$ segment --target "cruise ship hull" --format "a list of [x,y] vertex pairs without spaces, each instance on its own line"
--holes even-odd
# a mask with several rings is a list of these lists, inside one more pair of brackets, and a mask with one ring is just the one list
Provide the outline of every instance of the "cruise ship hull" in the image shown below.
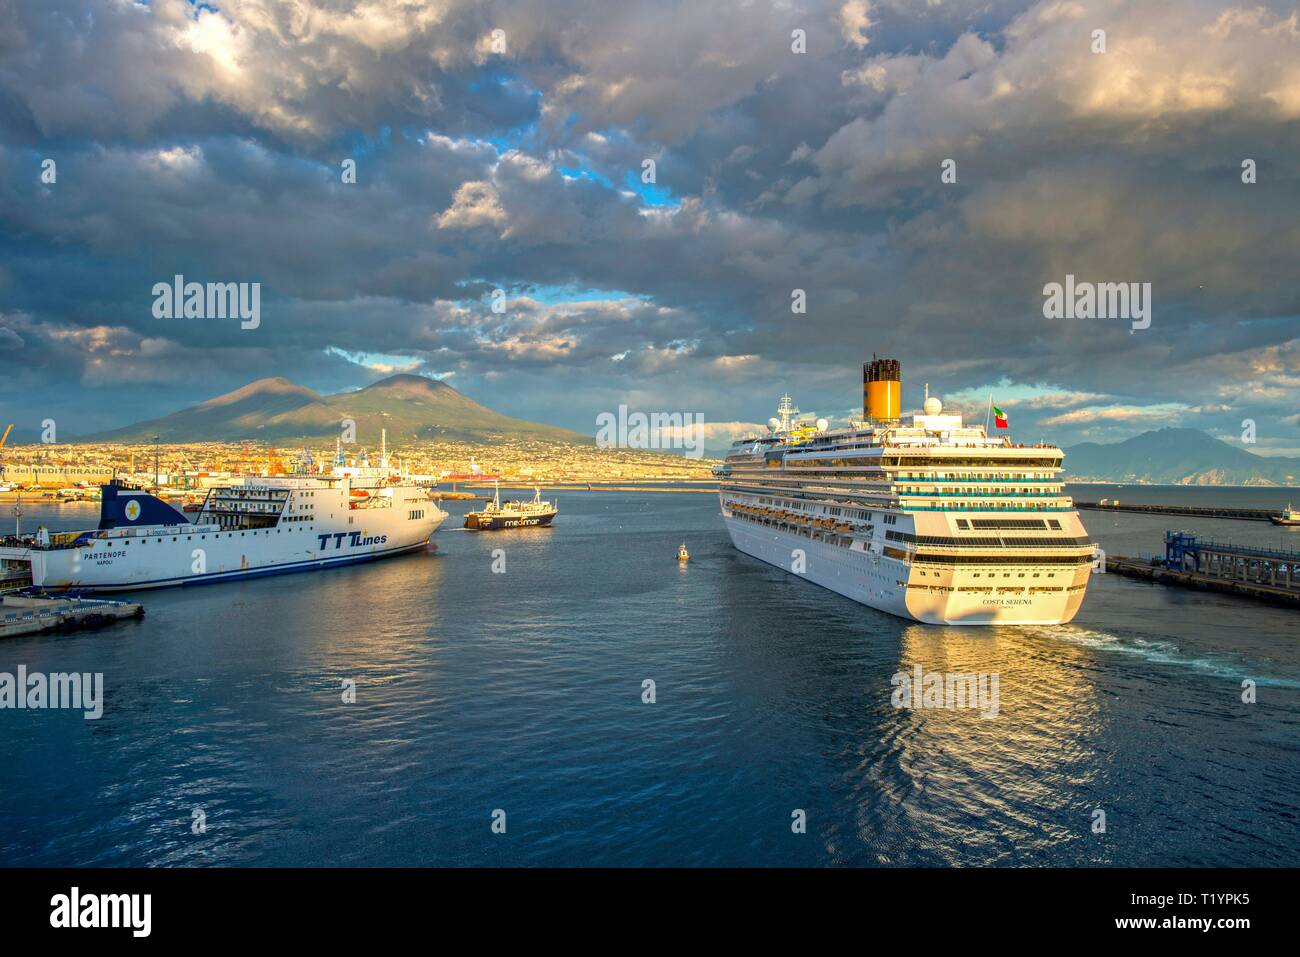
[[[947,580],[932,585],[920,582],[913,565],[864,549],[848,549],[775,528],[760,525],[724,514],[724,521],[734,546],[740,551],[850,599],[892,615],[929,624],[952,625],[1045,625],[1066,623],[1075,617],[1084,598],[1084,587],[1029,595],[1023,587],[1007,594],[955,591],[964,579],[960,569],[949,570]],[[1088,569],[1076,573],[1086,585]]]

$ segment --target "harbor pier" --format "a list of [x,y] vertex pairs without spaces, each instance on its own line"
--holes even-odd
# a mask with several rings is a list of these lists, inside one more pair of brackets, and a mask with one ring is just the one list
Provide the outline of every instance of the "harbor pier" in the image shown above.
[[32,597],[8,595],[0,599],[0,638],[54,631],[65,631],[101,627],[120,620],[142,618],[145,612],[140,603],[92,599],[51,597]]
[[1170,530],[1165,536],[1166,553],[1163,561],[1156,559],[1138,559],[1121,556],[1107,557],[1105,571],[1177,586],[1217,591],[1300,608],[1300,550],[1271,549],[1220,542],[1198,540],[1196,536]]

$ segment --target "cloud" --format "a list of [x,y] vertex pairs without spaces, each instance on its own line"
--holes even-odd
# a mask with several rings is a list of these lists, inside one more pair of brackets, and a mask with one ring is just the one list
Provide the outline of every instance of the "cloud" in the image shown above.
[[[981,414],[990,389],[1017,411],[1016,426],[1069,441],[1086,429],[1121,438],[1164,416],[1226,432],[1255,417],[1263,435],[1282,433],[1300,395],[1294,250],[1300,242],[1300,63],[1296,11],[1280,3],[980,0],[952,3],[737,0],[673,6],[637,0],[613,9],[598,0],[393,2],[338,0],[125,3],[51,0],[0,8],[0,400],[129,418],[186,400],[198,380],[212,393],[273,373],[331,392],[417,361],[519,414],[583,426],[591,411],[634,399],[660,409],[665,397],[724,422],[763,421],[782,390],[806,407],[852,411],[860,391],[858,361],[874,352],[903,359],[905,402],[918,405],[923,385]],[[264,321],[255,334],[204,321],[162,324],[149,314],[151,285],[179,273],[198,281],[261,281]],[[1153,328],[1132,334],[1126,322],[1044,321],[1041,289],[1071,273],[1082,280],[1151,282]],[[39,183],[40,161],[58,159],[58,183]],[[644,159],[656,159],[654,191],[639,183]],[[790,51],[793,28],[807,30],[809,53]],[[1106,54],[1090,52],[1096,28],[1107,30]],[[1243,159],[1256,161],[1257,183],[1242,183]],[[504,315],[489,308],[495,288],[508,294]],[[956,183],[939,179],[945,158],[956,160]],[[357,182],[342,182],[343,159],[357,162]],[[805,292],[807,312],[791,312],[793,289]],[[504,54],[487,42],[502,29]]]
[[[121,0],[95,4],[95,16],[85,16],[86,3],[75,0],[53,0],[17,14],[16,36],[40,39],[8,57],[0,70],[0,87],[22,102],[24,121],[42,137],[139,137],[183,126],[183,113],[208,114],[208,122],[230,130],[245,125],[302,143],[317,141],[354,128],[373,130],[391,120],[430,121],[457,103],[465,92],[457,72],[475,69],[472,36],[481,18],[474,3],[413,0],[294,0],[229,0],[218,5],[195,5],[183,0],[154,0],[148,5]],[[505,99],[476,98],[489,112],[510,107]],[[527,97],[515,96],[515,112]]]
[[[901,178],[926,170],[937,185],[940,162],[946,158],[977,161],[994,144],[1025,144],[1064,156],[1081,144],[1122,143],[1141,151],[1182,144],[1177,132],[1195,130],[1212,120],[1286,122],[1300,117],[1300,38],[1293,9],[1288,17],[1261,7],[1245,11],[1215,3],[1162,0],[1138,5],[1100,0],[1096,2],[1045,2],[1036,4],[1005,26],[1001,46],[973,33],[962,34],[942,55],[883,53],[844,74],[845,85],[860,92],[868,111],[837,130],[811,158],[819,173],[792,187],[790,201],[806,202],[819,195],[834,205],[870,205],[890,202]],[[1106,30],[1106,53],[1092,53],[1092,30]]]
[[1108,407],[1090,407],[1048,417],[1040,420],[1039,425],[1052,426],[1106,422],[1140,423],[1144,426],[1181,421],[1189,410],[1185,407],[1157,406],[1110,406]]
[[845,0],[839,11],[838,17],[842,35],[845,41],[858,48],[864,48],[869,42],[866,32],[875,24],[870,16],[872,6],[867,0]]
[[436,222],[439,229],[466,229],[484,225],[499,227],[506,221],[506,212],[501,206],[499,196],[494,186],[489,182],[477,180],[463,183],[457,188],[452,205],[437,216]]
[[338,356],[371,372],[385,376],[401,373],[414,373],[424,365],[424,360],[418,357],[400,356],[347,352],[332,345],[325,350],[327,354]]

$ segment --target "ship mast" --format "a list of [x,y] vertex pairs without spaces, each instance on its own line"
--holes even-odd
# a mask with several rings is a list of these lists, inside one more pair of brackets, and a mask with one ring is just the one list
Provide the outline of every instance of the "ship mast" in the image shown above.
[[793,424],[794,416],[798,415],[800,410],[794,406],[792,398],[788,394],[784,394],[781,398],[777,411],[780,421],[780,427],[782,432],[789,432]]

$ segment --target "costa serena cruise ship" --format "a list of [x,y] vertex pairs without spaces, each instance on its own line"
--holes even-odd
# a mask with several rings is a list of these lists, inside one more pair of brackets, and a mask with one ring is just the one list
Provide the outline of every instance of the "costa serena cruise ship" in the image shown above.
[[0,539],[0,575],[11,578],[17,568],[29,567],[31,584],[48,591],[111,591],[186,585],[308,570],[377,559],[423,548],[446,516],[425,486],[389,472],[385,455],[382,467],[336,465],[330,475],[245,478],[240,483],[210,488],[195,521],[150,493],[114,484],[102,486],[101,518],[96,530]]
[[941,400],[927,396],[922,414],[900,415],[900,363],[878,358],[864,366],[864,421],[846,430],[828,431],[826,420],[801,424],[788,395],[784,397],[767,435],[737,441],[716,471],[723,518],[735,548],[861,603],[901,617],[934,624],[1056,624],[1071,621],[1082,604],[1096,550],[1059,478],[1064,453],[1055,445],[1015,445],[1007,438],[988,435],[984,426],[964,426],[960,415],[944,414]]

